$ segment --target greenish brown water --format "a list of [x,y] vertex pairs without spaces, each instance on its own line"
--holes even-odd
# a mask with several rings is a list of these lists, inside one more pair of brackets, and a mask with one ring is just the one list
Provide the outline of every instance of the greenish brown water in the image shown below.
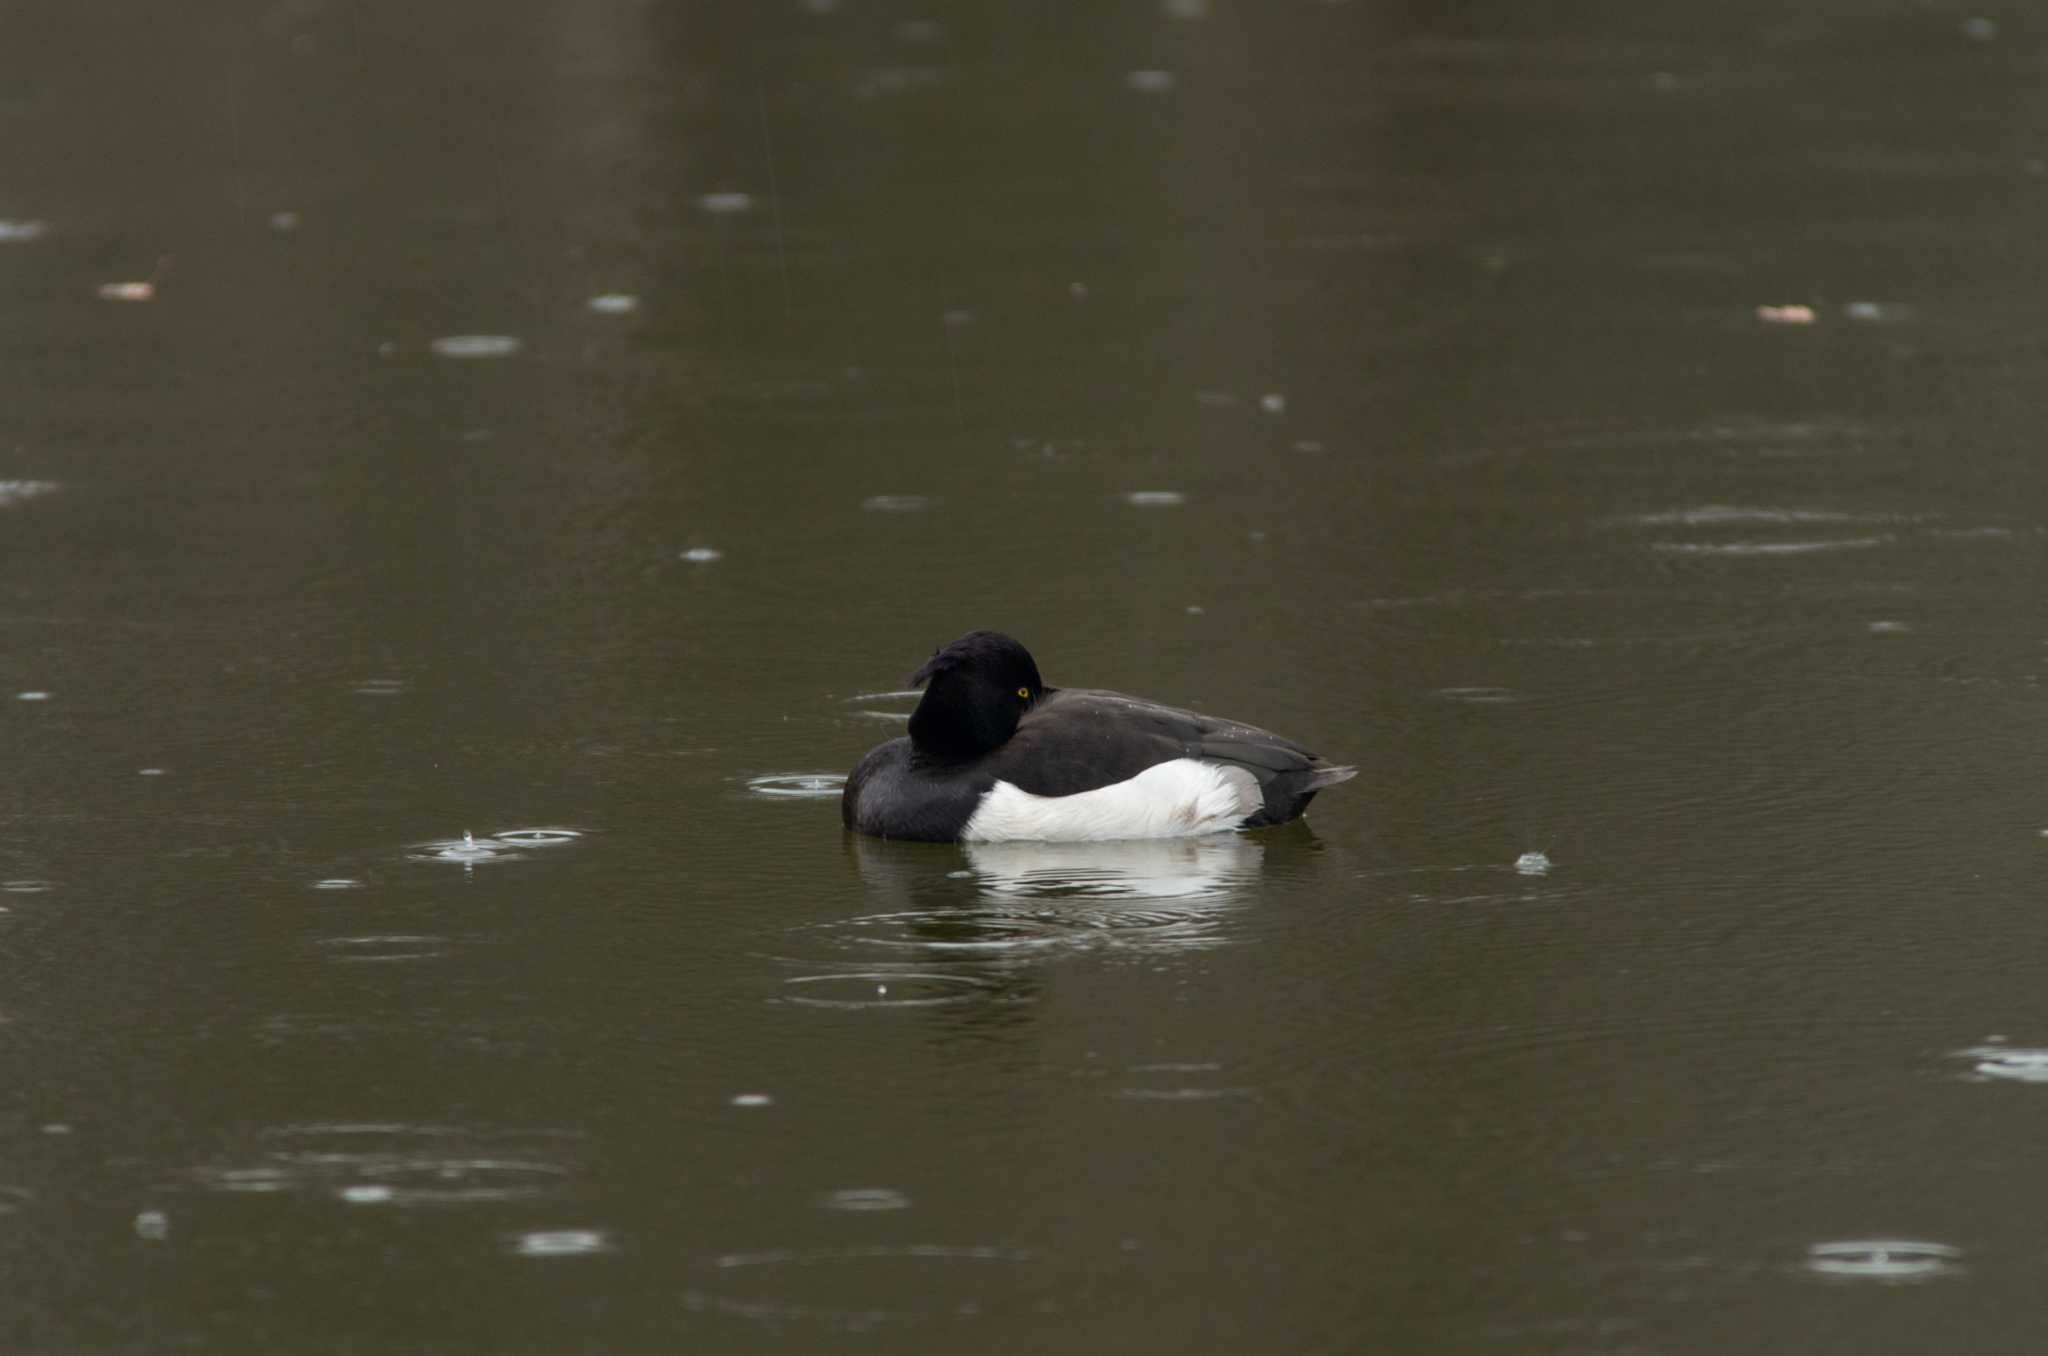
[[[1392,1352],[2008,1351],[2038,1347],[2048,1030],[2039,975],[2044,363],[2033,299],[2048,262],[2038,19],[1925,4],[1434,6],[1408,4],[696,5],[289,3],[0,7],[0,1333],[11,1352],[854,1350]],[[1052,683],[1116,687],[1269,725],[1363,771],[1285,831],[1173,844],[968,849],[848,841],[831,785],[908,710],[901,680],[934,645],[979,625],[1022,636]],[[101,299],[171,257],[147,302]]]

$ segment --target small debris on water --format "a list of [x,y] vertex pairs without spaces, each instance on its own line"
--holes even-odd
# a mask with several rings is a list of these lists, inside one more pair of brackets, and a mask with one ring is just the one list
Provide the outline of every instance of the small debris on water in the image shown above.
[[588,299],[586,305],[589,310],[602,314],[627,314],[639,310],[641,300],[633,294],[608,293],[594,296]]
[[1544,853],[1536,851],[1522,853],[1515,861],[1514,866],[1518,873],[1526,875],[1545,875],[1552,869],[1552,862]]
[[732,1096],[730,1103],[733,1107],[751,1108],[767,1107],[773,1105],[773,1099],[770,1095],[761,1093],[743,1093]]
[[1814,308],[1804,304],[1783,305],[1761,305],[1756,308],[1756,317],[1764,323],[1782,325],[1813,325],[1817,318]]
[[170,1226],[168,1216],[162,1211],[152,1209],[139,1212],[133,1220],[133,1229],[137,1236],[147,1241],[161,1241],[168,1237]]
[[706,563],[718,561],[723,558],[724,553],[719,549],[708,547],[694,547],[680,552],[680,558],[686,561],[694,563]]

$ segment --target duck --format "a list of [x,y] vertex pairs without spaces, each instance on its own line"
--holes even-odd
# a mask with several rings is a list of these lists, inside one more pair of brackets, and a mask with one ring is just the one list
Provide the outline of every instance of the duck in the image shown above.
[[1106,690],[1050,687],[1024,644],[1000,631],[975,630],[939,648],[908,682],[925,690],[909,719],[908,734],[872,748],[847,777],[840,802],[846,830],[875,838],[936,842],[1089,841],[1188,837],[1277,825],[1300,818],[1318,792],[1356,776],[1356,767],[1334,764],[1293,741],[1261,728]]

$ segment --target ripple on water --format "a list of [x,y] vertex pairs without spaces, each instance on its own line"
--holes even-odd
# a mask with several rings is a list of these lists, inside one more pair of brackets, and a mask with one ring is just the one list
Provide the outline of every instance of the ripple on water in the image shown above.
[[928,496],[917,494],[877,494],[864,499],[860,508],[870,511],[893,513],[905,513],[922,511],[930,507],[934,501]]
[[1970,1061],[1970,1076],[1975,1080],[2048,1084],[2048,1048],[2026,1048],[1990,1044],[1957,1051],[1955,1057]]
[[437,357],[462,360],[503,358],[517,355],[523,350],[524,342],[515,336],[495,334],[466,334],[439,337],[430,342],[430,351]]
[[498,831],[491,836],[496,840],[521,846],[557,846],[575,842],[584,836],[583,831],[564,827],[534,827]]
[[827,1193],[820,1203],[827,1210],[854,1213],[892,1212],[906,1209],[911,1205],[908,1196],[894,1189],[878,1187],[840,1189]]
[[1186,497],[1182,492],[1167,490],[1142,490],[1125,493],[1122,497],[1125,503],[1135,507],[1148,508],[1171,507],[1180,506],[1186,504]]
[[837,1247],[772,1249],[721,1255],[710,1261],[704,1285],[683,1291],[684,1306],[693,1311],[721,1314],[777,1327],[795,1320],[842,1330],[863,1331],[882,1324],[909,1325],[972,1320],[991,1310],[1012,1311],[1035,1300],[1043,1309],[1055,1308],[1062,1283],[1031,1251],[1014,1247],[910,1242]]
[[1836,1240],[1809,1246],[1803,1266],[1811,1273],[1828,1277],[1892,1282],[1925,1280],[1958,1275],[1964,1270],[1961,1250],[1950,1245],[1916,1240]]
[[23,895],[46,893],[55,888],[52,882],[43,879],[29,878],[19,878],[0,882],[0,893]]
[[845,1009],[922,1008],[969,1002],[994,992],[993,982],[973,975],[877,969],[798,976],[786,979],[782,1001],[803,1006]]
[[747,782],[748,791],[759,796],[782,799],[826,799],[839,797],[846,780],[844,775],[832,773],[791,773],[756,776]]
[[559,1135],[491,1132],[453,1126],[376,1123],[313,1123],[277,1127],[263,1133],[261,1148],[251,1156],[195,1168],[191,1177],[205,1189],[236,1194],[325,1196],[352,1205],[416,1206],[477,1204],[534,1199],[558,1190],[571,1168],[559,1158]]
[[608,1234],[601,1230],[579,1229],[527,1231],[508,1238],[509,1249],[517,1256],[539,1258],[553,1258],[594,1255],[614,1251],[615,1247]]
[[26,479],[0,479],[0,509],[35,498],[56,492],[60,487],[57,482]]
[[448,939],[440,936],[408,934],[372,934],[317,939],[315,945],[321,948],[327,960],[340,963],[421,961],[440,958],[447,953]]
[[1897,539],[1889,535],[1796,540],[1702,541],[1678,541],[1664,540],[1649,542],[1650,549],[1668,554],[1721,557],[1774,557],[1872,549],[1892,543]]
[[595,313],[613,315],[629,314],[640,309],[640,298],[631,294],[611,293],[593,296],[587,300],[586,307]]
[[864,882],[876,898],[898,897],[915,906],[874,911],[819,925],[810,931],[848,950],[883,948],[920,954],[926,962],[995,960],[1051,948],[1096,947],[1144,950],[1182,950],[1224,945],[1230,940],[1229,927],[1259,879],[1264,847],[1247,835],[1225,834],[1199,838],[1096,843],[1012,843],[963,845],[959,855],[865,839],[851,839]]
[[385,677],[363,679],[352,685],[351,691],[357,695],[376,697],[390,697],[403,694],[408,688],[407,682],[401,679]]

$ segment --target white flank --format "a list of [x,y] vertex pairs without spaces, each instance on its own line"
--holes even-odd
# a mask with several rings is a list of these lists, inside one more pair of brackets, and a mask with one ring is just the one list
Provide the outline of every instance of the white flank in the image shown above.
[[995,842],[1016,840],[1081,841],[1187,837],[1236,829],[1264,805],[1256,778],[1243,768],[1179,758],[1152,766],[1131,779],[1083,793],[1051,797],[1035,795],[999,780],[982,801],[960,835],[964,842]]

